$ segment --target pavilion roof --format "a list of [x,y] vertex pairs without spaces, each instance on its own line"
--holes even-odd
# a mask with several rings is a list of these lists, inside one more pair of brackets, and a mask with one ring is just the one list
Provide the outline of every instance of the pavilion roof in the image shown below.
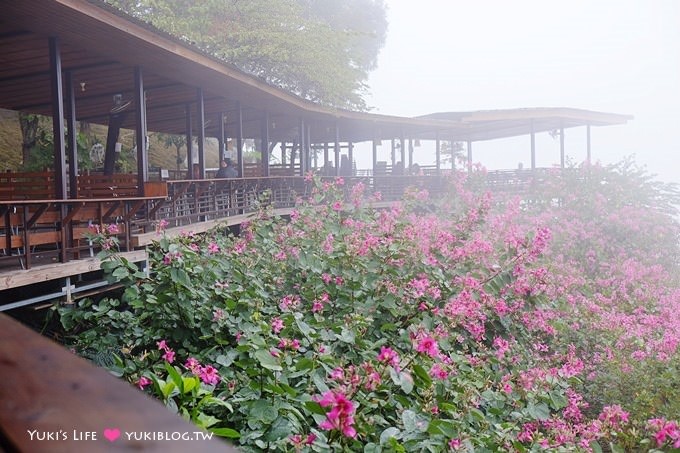
[[[226,136],[236,136],[236,112],[240,103],[243,114],[244,137],[259,137],[264,111],[268,112],[271,124],[269,133],[272,140],[294,140],[299,120],[303,119],[310,126],[312,142],[335,141],[335,123],[339,128],[341,141],[360,141],[400,137],[453,139],[473,141],[528,134],[532,119],[536,132],[580,125],[622,124],[633,117],[572,109],[524,109],[455,113],[439,113],[412,118],[349,111],[321,106],[270,85],[144,22],[134,19],[98,0],[32,0],[3,2],[3,14],[0,18],[0,108],[47,115],[51,115],[48,36],[58,36],[61,48],[62,69],[72,74],[76,103],[77,120],[107,125],[114,95],[121,94],[124,100],[132,99],[134,67],[142,67],[146,94],[148,130],[179,134],[186,133],[186,106],[196,104],[198,87],[203,88],[207,135],[217,135],[217,114],[226,112]],[[133,128],[135,120],[134,108],[130,108],[122,127]]]

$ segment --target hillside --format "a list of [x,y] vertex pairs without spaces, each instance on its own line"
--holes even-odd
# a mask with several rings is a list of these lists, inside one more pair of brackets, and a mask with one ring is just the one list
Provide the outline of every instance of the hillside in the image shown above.
[[[20,169],[22,161],[21,150],[22,137],[17,112],[0,109],[0,161],[2,165],[1,170],[11,170],[16,171]],[[168,146],[159,138],[158,134],[150,133],[149,162],[150,167],[158,167],[172,169],[177,169],[177,149],[173,146]],[[216,139],[209,137],[206,141],[206,168],[218,167],[218,144]],[[87,133],[87,143],[106,142],[107,126],[91,124]],[[134,147],[134,131],[125,129],[120,132],[120,140],[125,150]],[[181,147],[180,152],[181,157],[186,157],[186,147]],[[180,168],[186,168],[186,163],[183,163]]]

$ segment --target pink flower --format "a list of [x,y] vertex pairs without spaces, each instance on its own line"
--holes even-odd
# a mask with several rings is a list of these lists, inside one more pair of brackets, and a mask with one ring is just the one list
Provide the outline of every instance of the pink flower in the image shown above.
[[330,374],[330,378],[334,380],[340,380],[344,379],[344,369],[341,367],[336,367]]
[[221,320],[225,318],[225,313],[223,309],[217,308],[213,313],[213,322],[216,322]]
[[162,357],[169,363],[171,363],[174,361],[175,357],[175,352],[172,350],[167,350],[163,355]]
[[185,368],[191,372],[196,376],[200,374],[201,366],[201,365],[198,360],[192,357],[191,357],[186,360],[186,361],[184,365]]
[[355,428],[353,427],[354,421],[353,415],[355,410],[354,404],[342,393],[332,391],[328,391],[322,395],[318,402],[322,407],[327,407],[331,406],[331,410],[326,415],[326,419],[318,425],[320,428],[326,430],[339,430],[344,436],[354,438],[357,434]]
[[208,252],[212,254],[215,254],[219,252],[220,251],[220,247],[214,242],[211,242],[208,246]]
[[107,230],[108,234],[114,235],[119,233],[120,231],[120,230],[117,224],[110,224],[107,226]]
[[332,205],[332,209],[336,211],[341,211],[342,209],[342,203],[339,201],[335,201]]
[[504,357],[505,353],[510,349],[509,342],[506,340],[500,337],[495,337],[493,342],[493,346],[497,349],[495,356],[500,360]]
[[274,333],[277,334],[284,328],[284,323],[280,318],[276,317],[272,319],[271,326]]
[[208,365],[200,368],[199,376],[202,381],[207,384],[211,385],[215,385],[219,382],[220,378],[217,370],[211,365]]
[[142,390],[149,385],[152,384],[152,380],[144,376],[141,376],[138,381],[137,383],[137,387]]
[[418,352],[425,353],[431,357],[436,357],[439,353],[439,349],[437,341],[432,337],[428,335],[424,335],[418,340],[418,344],[416,346],[416,351]]
[[386,363],[390,365],[394,368],[398,368],[400,359],[397,353],[392,349],[388,347],[382,346],[380,352],[377,357],[378,361]]
[[173,362],[175,357],[175,353],[172,349],[167,346],[167,344],[165,340],[160,340],[162,341],[157,342],[158,348],[159,350],[163,350],[164,354],[162,355],[163,359],[167,361],[168,363],[172,363]]
[[445,380],[448,376],[448,372],[438,363],[436,363],[432,365],[432,366],[429,373],[433,378],[441,380]]
[[448,444],[450,448],[455,450],[459,449],[462,445],[462,443],[461,439],[457,438],[454,438],[450,440]]

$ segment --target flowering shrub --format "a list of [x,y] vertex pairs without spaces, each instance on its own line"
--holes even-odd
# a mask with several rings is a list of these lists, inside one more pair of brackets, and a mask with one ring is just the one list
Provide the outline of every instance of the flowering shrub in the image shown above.
[[[624,308],[636,311],[636,299],[649,302],[644,271],[638,268],[637,286],[620,288],[604,281],[597,283],[598,299],[591,299],[591,283],[630,268],[609,266],[615,272],[578,276],[588,262],[588,254],[567,256],[568,235],[549,219],[554,212],[547,202],[534,212],[518,203],[501,212],[494,211],[492,197],[464,190],[462,178],[451,181],[451,195],[432,201],[422,189],[410,188],[402,203],[385,210],[371,210],[362,201],[362,188],[353,188],[347,204],[342,180],[317,182],[310,199],[286,221],[262,212],[235,237],[220,228],[200,237],[189,232],[174,240],[162,236],[150,251],[152,272],[145,277],[122,265],[113,271],[130,283],[120,298],[80,302],[81,310],[63,311],[62,323],[78,332],[73,344],[82,351],[113,351],[120,359],[111,368],[196,423],[228,437],[237,438],[243,451],[535,451],[541,449],[599,451],[606,445],[609,449],[675,447],[678,429],[670,413],[659,419],[650,409],[633,418],[622,402],[591,401],[590,389],[599,382],[592,373],[610,376],[617,371],[603,354],[608,346],[616,363],[615,343],[587,349],[602,339],[613,342],[618,332],[598,317],[620,302],[600,289],[625,290]],[[677,360],[677,344],[656,338],[657,330],[642,326],[666,353],[670,361]],[[631,348],[637,337],[631,332],[620,345]],[[616,250],[606,249],[597,256],[608,260]],[[173,364],[185,357],[184,367]]]

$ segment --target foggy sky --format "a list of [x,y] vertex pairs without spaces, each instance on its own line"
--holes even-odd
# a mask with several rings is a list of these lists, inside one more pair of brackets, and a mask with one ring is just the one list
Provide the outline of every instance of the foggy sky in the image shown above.
[[[635,160],[664,181],[680,182],[680,0],[430,0],[387,0],[389,26],[386,44],[380,54],[378,68],[370,76],[368,102],[376,113],[413,116],[442,111],[462,111],[530,107],[568,107],[635,115],[626,126],[592,127],[592,150],[594,159],[609,164],[634,153]],[[513,168],[529,161],[529,137],[474,143],[474,159],[491,168]],[[537,166],[544,166],[559,163],[559,142],[543,132],[537,136]],[[565,130],[565,153],[577,163],[585,159],[585,131],[584,127]],[[432,154],[424,149],[416,152]]]

